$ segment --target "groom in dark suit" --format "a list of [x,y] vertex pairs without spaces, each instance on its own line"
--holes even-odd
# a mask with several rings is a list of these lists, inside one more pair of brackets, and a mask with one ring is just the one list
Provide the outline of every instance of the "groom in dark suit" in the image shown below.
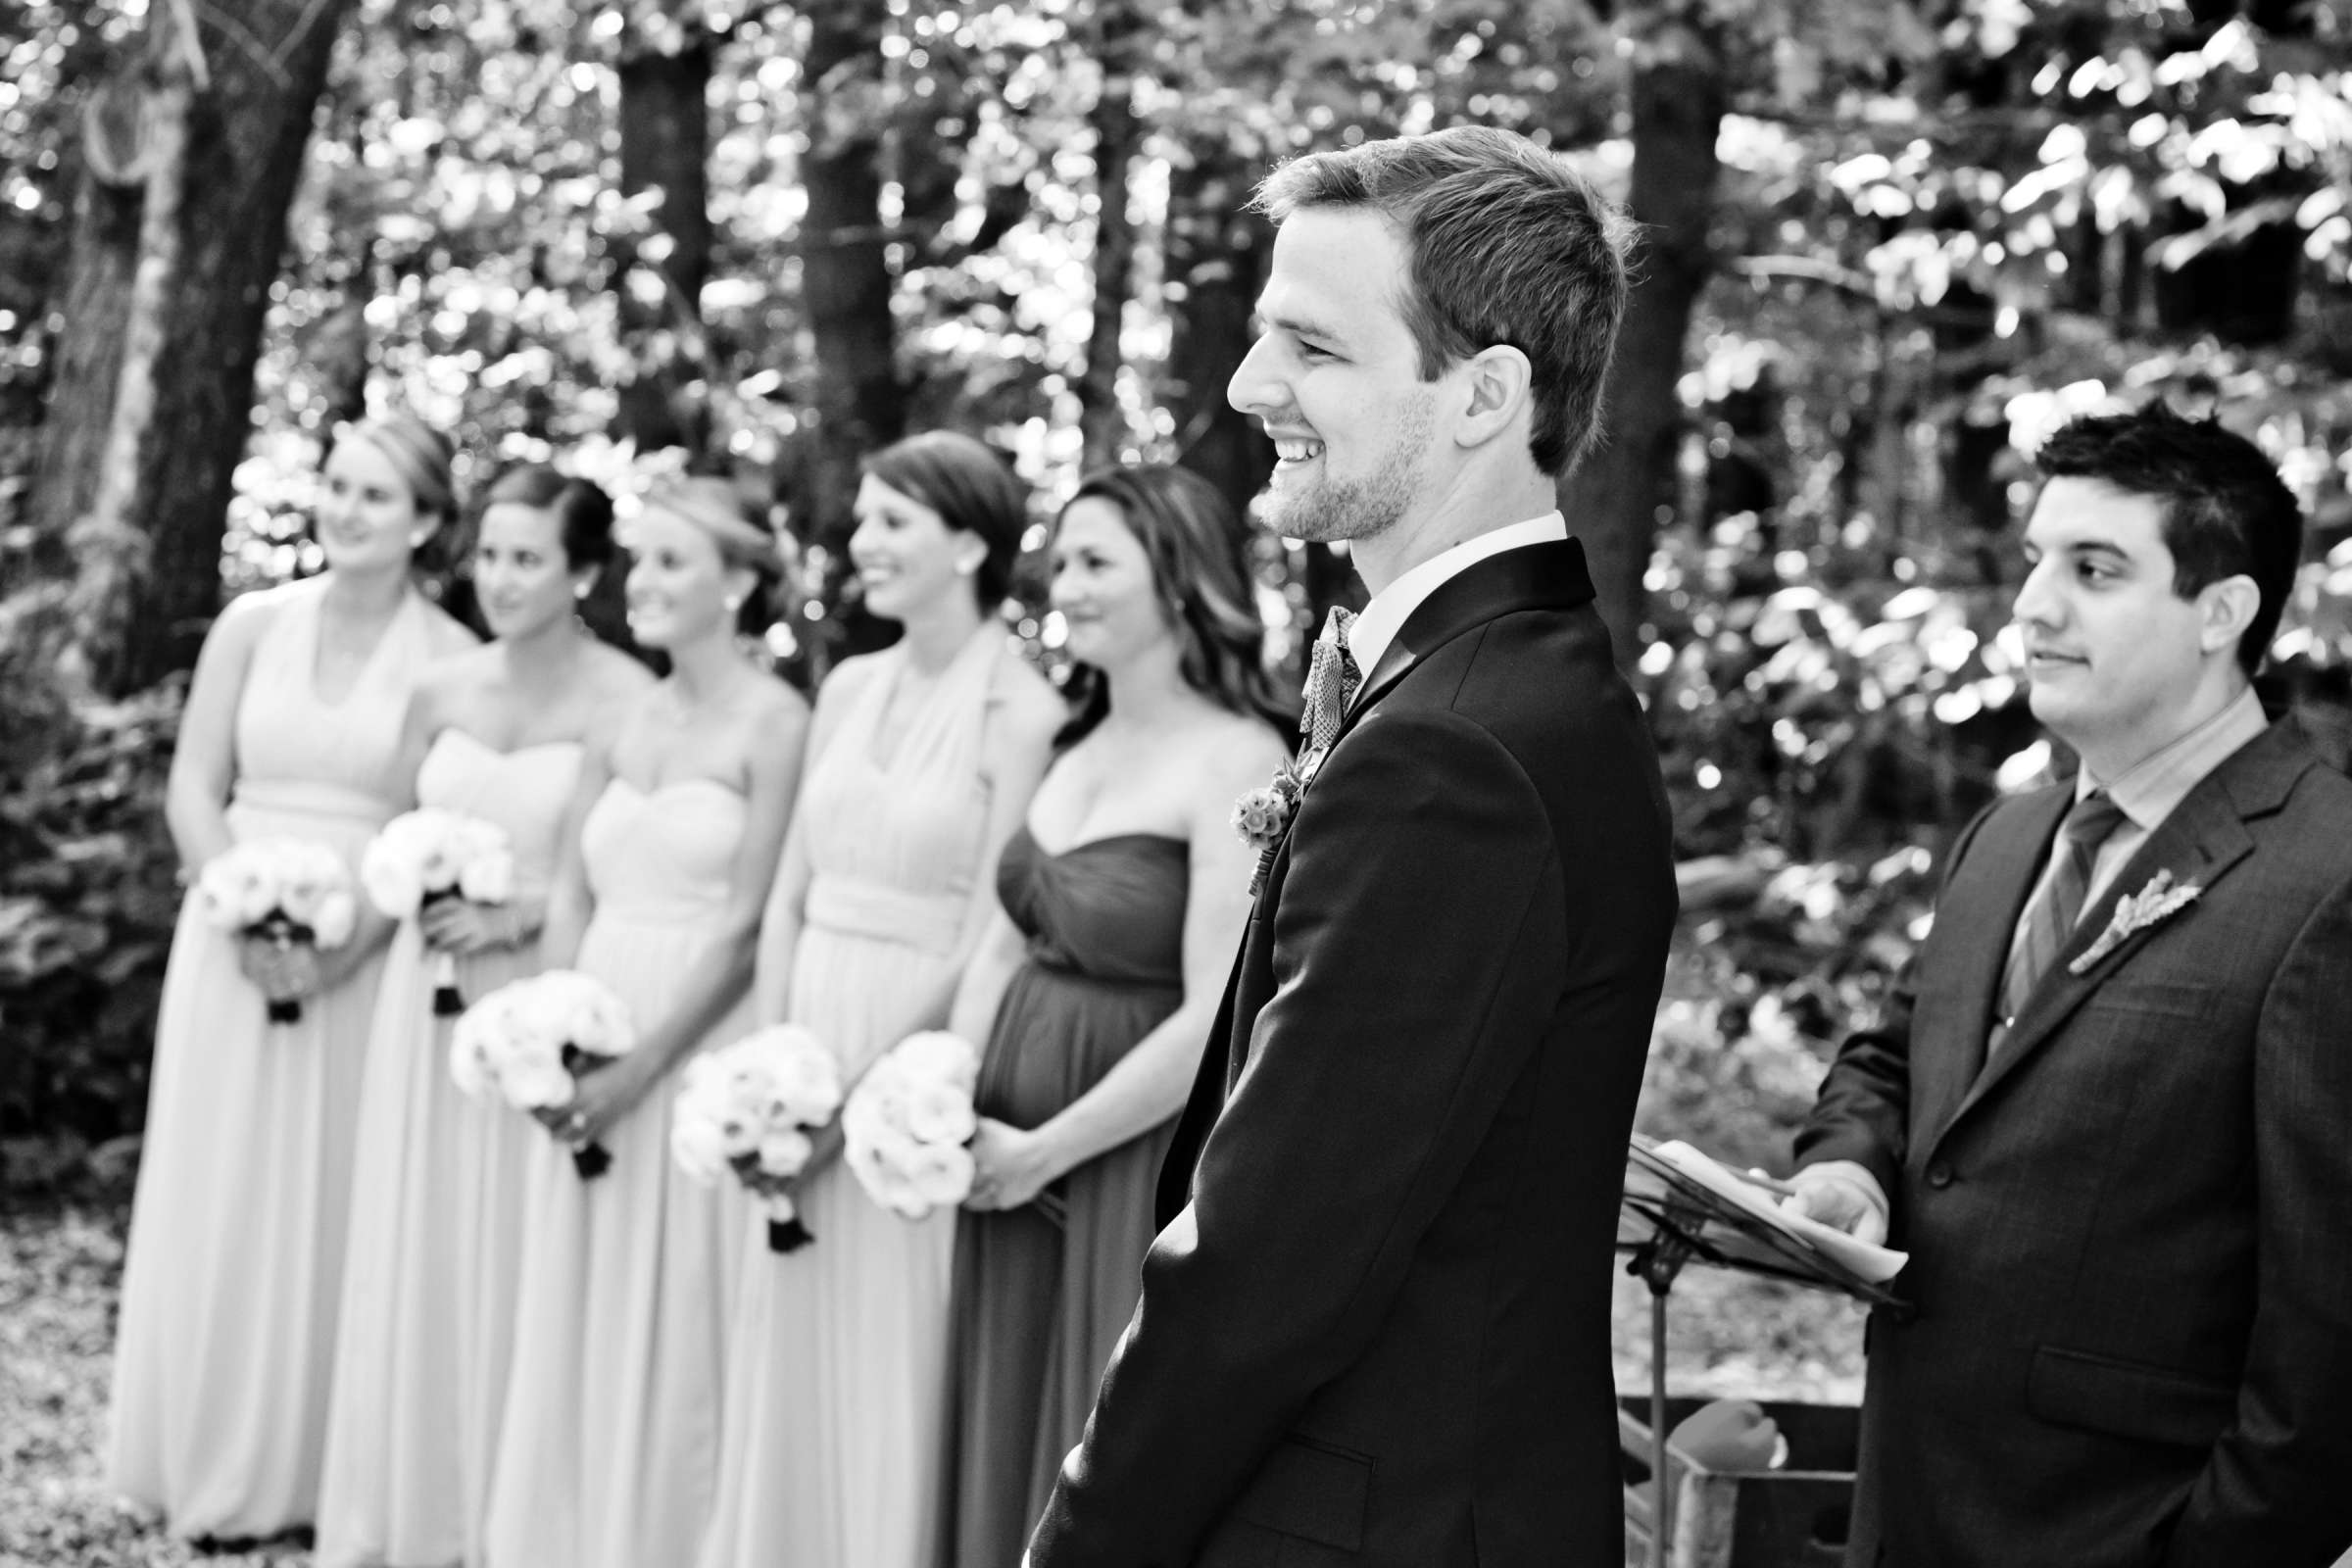
[[1953,848],[1932,933],[1888,1024],[1846,1043],[1799,1138],[1798,1206],[1911,1252],[1897,1286],[1912,1313],[1873,1316],[1851,1568],[2328,1568],[2352,1543],[2352,783],[2315,758],[2296,725],[2268,723],[2250,684],[2293,583],[2302,528],[2295,502],[2257,448],[2218,425],[2155,411],[2073,422],[2040,451],[2045,481],[2025,534],[2030,570],[2016,600],[2035,714],[2082,759],[2075,780],[1995,803]]
[[1588,444],[1626,294],[1623,222],[1568,166],[1513,134],[1469,126],[1302,158],[1270,176],[1257,199],[1280,225],[1256,341],[1228,393],[1276,442],[1271,525],[1285,536],[1347,542],[1372,598],[1360,617],[1336,616],[1315,652],[1298,767],[1245,813],[1263,832],[1257,902],[1161,1183],[1161,1232],[1145,1266],[1142,1301],[1031,1544],[1036,1568],[1347,1564],[1377,1568],[1618,1568],[1624,1544],[1609,1344],[1612,1247],[1624,1153],[1676,906],[1667,808],[1642,712],[1616,670],[1579,547],[1555,508],[1556,479]]

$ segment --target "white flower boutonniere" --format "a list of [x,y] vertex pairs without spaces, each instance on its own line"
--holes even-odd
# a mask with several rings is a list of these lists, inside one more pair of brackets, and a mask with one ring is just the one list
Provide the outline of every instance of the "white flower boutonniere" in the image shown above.
[[2175,884],[2171,870],[2159,870],[2139,892],[2119,901],[2107,927],[2090,947],[2069,964],[2070,972],[2080,977],[2123,944],[2131,935],[2166,920],[2195,901],[2203,890],[2194,882]]
[[1320,757],[1310,753],[1306,760],[1282,761],[1269,784],[1247,792],[1237,798],[1230,821],[1238,835],[1259,854],[1249,890],[1253,898],[1260,889]]

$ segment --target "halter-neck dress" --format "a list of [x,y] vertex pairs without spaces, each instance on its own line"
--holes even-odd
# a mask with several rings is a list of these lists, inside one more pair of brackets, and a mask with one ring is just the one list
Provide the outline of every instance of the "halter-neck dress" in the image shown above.
[[[1053,1186],[1063,1212],[1053,1219],[1039,1205],[960,1215],[956,1240],[943,1510],[935,1568],[1016,1568],[1064,1458],[1083,1435],[1105,1365],[1137,1303],[1141,1265],[1152,1241],[1155,1177],[1173,1130],[1173,1120],[1078,1167]],[[997,877],[1001,903],[1027,939],[1027,960],[1007,987],[988,1042],[976,1101],[979,1113],[1024,1129],[1041,1125],[1086,1093],[1180,1004],[1190,857],[1184,840],[1142,832],[1103,837],[1049,855],[1023,826],[1006,845]]]
[[[542,1133],[527,1152],[513,1358],[493,1467],[482,1561],[490,1568],[644,1568],[692,1562],[706,1524],[716,1468],[728,1314],[748,1199],[695,1186],[668,1153],[669,1109],[683,1073],[677,1069],[603,1137],[611,1168],[584,1182],[564,1146]],[[581,851],[595,906],[573,966],[606,982],[628,1006],[640,1030],[653,1026],[677,1001],[681,984],[722,930],[733,866],[742,850],[749,804],[738,790],[708,777],[678,780],[648,790],[614,777],[581,824]],[[749,1028],[748,996],[706,1034],[703,1045],[724,1044]]]
[[[109,1483],[135,1503],[161,1508],[175,1534],[264,1538],[313,1520],[332,1366],[359,1105],[382,956],[364,963],[337,988],[305,1000],[297,1023],[268,1023],[263,995],[241,974],[235,939],[206,924],[193,895],[183,904],[162,993],[142,1155],[127,1246],[113,1383]],[[255,646],[233,721],[234,782],[225,819],[237,841],[289,835],[331,844],[355,868],[360,850],[394,810],[388,787],[408,700],[432,654],[427,606],[413,594],[388,625],[348,694],[330,704],[315,688],[319,620],[328,580],[322,576],[264,591],[272,616]]]
[[[718,1498],[702,1568],[918,1568],[929,1552],[936,1500],[954,1210],[911,1222],[873,1203],[838,1160],[812,1179],[803,1203],[814,1244],[782,1256],[747,1240]],[[941,1027],[985,855],[992,785],[982,762],[988,712],[1003,681],[1041,678],[1017,667],[1001,626],[978,630],[926,696],[889,757],[876,754],[880,722],[907,670],[903,645],[878,653],[802,791],[803,833],[812,871],[791,973],[790,1013],[836,1052],[847,1083],[909,1032]]]
[[[433,1014],[434,959],[413,919],[394,936],[376,1009],[357,1142],[354,1200],[318,1518],[317,1562],[323,1568],[454,1564],[478,1558],[488,1478],[509,1369],[522,1231],[524,1157],[546,1135],[536,1122],[494,1100],[472,1101],[454,1086],[447,1067],[450,1020]],[[454,726],[435,735],[415,781],[417,803],[489,821],[504,830],[514,858],[516,898],[544,898],[552,876],[562,820],[580,766],[581,745],[562,740],[502,752]],[[460,958],[460,996],[468,1003],[538,968],[536,941]]]

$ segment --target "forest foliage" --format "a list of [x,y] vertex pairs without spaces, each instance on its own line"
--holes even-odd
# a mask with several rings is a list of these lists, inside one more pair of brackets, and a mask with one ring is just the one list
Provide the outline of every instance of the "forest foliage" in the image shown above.
[[[457,434],[474,487],[509,461],[551,457],[626,488],[666,465],[720,468],[776,508],[800,558],[768,647],[800,682],[865,636],[838,551],[856,450],[906,430],[953,423],[986,434],[1034,486],[1040,529],[1091,462],[1183,460],[1245,501],[1263,475],[1264,449],[1222,404],[1267,242],[1241,205],[1257,174],[1293,152],[1473,119],[1517,126],[1573,156],[1651,226],[1610,451],[1563,496],[1603,560],[1625,560],[1618,625],[1666,760],[1683,856],[1737,871],[1694,900],[1658,1048],[1664,1095],[1693,1107],[1725,1091],[1782,1116],[1924,933],[1937,851],[1982,801],[2045,769],[2003,629],[2032,444],[2067,413],[2158,397],[2224,416],[2275,455],[2315,520],[2308,566],[2278,650],[2288,685],[2311,701],[2342,700],[2352,639],[2352,0],[356,0],[342,17],[289,212],[225,509],[141,497],[133,531],[195,537],[229,593],[316,567],[306,531],[317,462],[335,421],[397,398]],[[110,325],[92,316],[91,163],[124,91],[160,72],[152,30],[184,14],[207,50],[255,50],[290,24],[280,0],[22,0],[0,17],[0,1138],[67,1128],[97,1141],[136,1124],[154,998],[177,900],[157,804],[194,615],[130,665],[72,658],[92,571],[71,529],[59,417]],[[1267,540],[1260,575],[1283,660],[1348,579],[1328,552]],[[1050,663],[1056,631],[1031,597],[1007,617]],[[76,672],[118,666],[148,674],[125,688]],[[202,612],[214,584],[166,584]]]

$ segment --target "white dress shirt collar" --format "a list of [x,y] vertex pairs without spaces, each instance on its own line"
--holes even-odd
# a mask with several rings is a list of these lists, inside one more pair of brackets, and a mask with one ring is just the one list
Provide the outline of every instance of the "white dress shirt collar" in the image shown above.
[[1405,572],[1372,598],[1348,629],[1348,650],[1366,680],[1413,612],[1440,587],[1475,564],[1506,550],[1568,538],[1563,514],[1556,510],[1538,517],[1491,530],[1442,552]]

